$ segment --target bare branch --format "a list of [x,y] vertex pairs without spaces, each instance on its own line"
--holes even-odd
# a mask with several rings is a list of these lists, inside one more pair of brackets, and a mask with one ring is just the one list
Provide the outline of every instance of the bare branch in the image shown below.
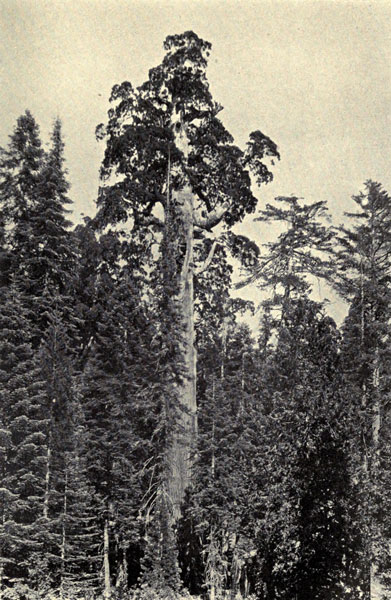
[[208,256],[204,262],[203,265],[198,268],[194,271],[196,275],[198,275],[207,270],[213,259],[218,242],[215,240],[212,245],[209,252]]
[[225,201],[225,203],[205,215],[205,213],[198,214],[194,211],[194,225],[202,229],[210,230],[218,224],[220,223],[224,216],[227,212],[229,208],[229,203]]

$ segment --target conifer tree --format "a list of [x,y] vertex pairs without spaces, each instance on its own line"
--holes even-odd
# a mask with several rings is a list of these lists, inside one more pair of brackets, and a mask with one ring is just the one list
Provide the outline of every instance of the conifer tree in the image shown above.
[[[324,598],[331,593],[344,598],[340,581],[347,580],[344,563],[349,547],[348,507],[351,495],[350,487],[349,424],[350,417],[338,371],[338,337],[334,323],[321,312],[319,305],[303,298],[291,302],[286,313],[266,375],[263,393],[266,411],[263,430],[267,449],[260,457],[259,469],[263,471],[264,497],[254,497],[255,514],[251,517],[258,525],[258,587],[261,598],[309,598]],[[262,517],[257,519],[257,510]]]
[[338,290],[350,303],[350,310],[344,326],[343,363],[355,412],[355,421],[358,434],[355,439],[356,470],[353,476],[357,484],[357,499],[360,506],[361,523],[358,528],[362,531],[361,556],[357,563],[358,581],[364,591],[364,597],[370,597],[375,577],[376,563],[380,558],[385,541],[379,537],[379,507],[382,503],[381,482],[389,477],[388,469],[381,474],[379,458],[383,451],[380,442],[388,437],[382,430],[382,421],[387,419],[387,405],[382,398],[387,398],[389,387],[389,318],[391,259],[390,213],[391,198],[378,182],[367,181],[363,191],[352,197],[358,211],[346,214],[352,221],[352,226],[339,228],[338,277],[335,283]]
[[66,179],[66,171],[64,167],[64,146],[61,129],[61,122],[58,118],[54,124],[51,140],[52,145],[45,159],[41,170],[37,202],[34,210],[30,216],[30,223],[35,241],[34,245],[35,253],[29,257],[31,276],[35,283],[34,293],[40,295],[45,286],[49,284],[61,293],[67,288],[70,276],[74,267],[74,255],[69,228],[72,224],[66,216],[71,212],[67,207],[72,203],[67,194],[70,187]]
[[[269,515],[269,522],[258,522],[264,533],[258,536],[259,550],[259,592],[264,598],[281,597],[322,597],[329,589],[341,594],[339,583],[344,576],[343,561],[347,551],[344,541],[348,534],[345,509],[348,499],[339,497],[341,481],[351,475],[349,453],[343,438],[348,431],[348,418],[343,409],[343,384],[337,375],[337,339],[335,328],[321,312],[321,306],[309,301],[312,277],[330,278],[333,231],[321,223],[327,215],[325,204],[321,202],[303,206],[296,197],[276,198],[277,206],[268,205],[259,218],[262,222],[285,223],[287,227],[276,240],[265,245],[267,253],[260,252],[255,263],[248,270],[251,274],[241,285],[256,281],[261,290],[271,290],[271,296],[262,302],[263,310],[260,343],[260,357],[264,372],[260,379],[263,419],[259,422],[269,450],[260,454],[259,468],[264,472],[264,486],[255,497],[254,504],[260,512]],[[321,549],[328,554],[329,572],[319,556]],[[313,531],[306,527],[312,510]],[[328,502],[334,507],[330,512],[326,507]],[[323,462],[324,472],[317,466]],[[331,456],[327,462],[321,456]],[[330,518],[322,521],[329,511]],[[323,540],[318,548],[317,541]]]
[[60,120],[55,121],[52,137],[52,146],[48,153],[44,153],[39,136],[39,129],[32,115],[28,111],[19,118],[7,149],[1,150],[0,171],[0,194],[1,210],[6,227],[5,240],[7,252],[8,269],[15,274],[23,287],[31,316],[36,327],[33,346],[38,346],[45,324],[42,314],[44,308],[40,305],[42,294],[48,285],[64,294],[68,285],[75,261],[69,229],[71,222],[67,220],[67,206],[70,202],[67,193],[69,188],[64,167],[63,146]]
[[325,202],[318,202],[306,205],[300,202],[300,198],[292,197],[279,197],[275,199],[276,205],[268,204],[255,220],[275,225],[282,223],[286,226],[286,230],[281,233],[275,241],[264,244],[266,251],[259,254],[256,261],[246,269],[250,275],[238,285],[239,288],[256,282],[261,290],[266,289],[272,291],[272,298],[267,300],[263,306],[269,311],[279,306],[282,320],[285,311],[292,299],[307,295],[310,291],[312,282],[314,278],[330,279],[332,272],[332,263],[329,258],[332,251],[333,230],[324,224],[328,217],[328,211]]
[[99,271],[102,260],[102,248],[91,225],[88,221],[85,225],[78,225],[71,234],[77,259],[74,273],[71,282],[71,294],[74,313],[78,318],[77,328],[79,341],[78,356],[78,368],[83,370],[91,351],[96,332],[96,326],[101,310],[101,299],[104,292],[100,291],[101,287],[99,280]]
[[26,261],[33,257],[36,250],[34,246],[31,224],[31,216],[37,207],[39,199],[39,188],[44,155],[37,123],[30,112],[26,111],[18,120],[7,149],[1,149],[0,168],[0,195],[3,217],[7,226],[8,232],[6,238],[13,257],[13,270],[18,272],[20,277],[28,284],[30,279],[28,274]]
[[[43,151],[36,122],[29,111],[18,120],[8,148],[1,151],[0,172],[0,194],[3,240],[2,262],[5,266],[3,284],[9,285],[12,277],[17,279],[20,292],[12,291],[16,299],[15,310],[19,307],[26,332],[25,347],[30,353],[31,372],[28,381],[31,386],[39,386],[40,416],[38,420],[38,405],[31,399],[32,409],[27,395],[24,402],[8,402],[8,420],[19,410],[16,422],[27,423],[13,452],[10,448],[7,460],[10,466],[19,443],[22,447],[31,438],[37,439],[37,451],[40,455],[33,467],[30,459],[25,461],[26,475],[21,475],[23,460],[15,467],[15,480],[27,478],[28,471],[35,482],[37,498],[35,508],[31,509],[29,541],[25,543],[26,549],[20,549],[20,560],[15,563],[20,570],[21,577],[29,573],[29,586],[43,593],[45,586],[55,585],[58,577],[58,562],[59,556],[56,531],[64,472],[63,456],[71,431],[73,382],[69,359],[77,346],[70,299],[63,296],[69,289],[70,276],[74,267],[74,254],[69,230],[70,223],[66,217],[68,200],[67,193],[69,187],[63,165],[63,146],[60,120],[55,121],[52,137],[52,146],[47,154]],[[14,514],[19,501],[16,495],[9,514]],[[5,305],[11,303],[4,288]],[[27,431],[36,427],[35,437]],[[22,351],[15,353],[22,360]],[[38,495],[42,504],[38,510]],[[15,395],[18,387],[15,382]]]
[[11,585],[17,581],[26,581],[31,572],[31,555],[41,547],[44,541],[40,521],[43,512],[45,492],[45,472],[47,416],[45,411],[46,399],[44,384],[38,363],[31,347],[31,329],[17,289],[13,284],[9,290],[2,290],[1,333],[0,347],[1,401],[1,569],[2,585]]
[[226,309],[222,338],[218,328],[209,330],[209,336],[203,335],[199,350],[199,437],[194,481],[181,525],[180,544],[181,563],[184,580],[194,594],[206,589],[210,598],[216,597],[228,590],[234,596],[240,589],[243,594],[249,592],[248,564],[255,547],[248,535],[248,525],[246,517],[248,513],[247,497],[253,453],[258,450],[253,437],[257,412],[254,390],[256,383],[253,342],[247,328],[236,324],[236,311],[225,301]]
[[85,445],[88,475],[99,515],[104,552],[105,596],[110,598],[112,585],[121,585],[126,588],[128,581],[128,560],[133,559],[132,552],[139,556],[144,545],[143,539],[145,523],[139,518],[144,501],[148,500],[148,486],[152,483],[155,488],[154,474],[159,470],[159,459],[152,451],[151,439],[157,426],[156,419],[160,409],[157,391],[160,373],[157,369],[156,358],[150,348],[151,338],[151,328],[145,316],[138,290],[134,287],[130,278],[124,275],[118,281],[112,280],[111,290],[107,287],[104,308],[99,318],[92,352],[86,364],[82,378],[82,406],[85,417],[87,436]]
[[65,466],[61,497],[61,507],[57,523],[57,561],[58,565],[56,586],[61,599],[70,598],[81,598],[91,595],[99,594],[103,588],[102,581],[102,535],[99,515],[101,507],[96,502],[93,487],[89,480],[88,473],[87,452],[85,446],[86,430],[80,406],[74,411],[77,419],[72,438],[72,442],[64,457]]
[[59,581],[61,545],[60,540],[60,523],[63,506],[65,480],[68,476],[66,461],[66,457],[73,447],[72,442],[74,434],[75,420],[75,408],[77,404],[77,383],[75,345],[77,335],[71,307],[66,306],[67,299],[47,287],[40,299],[41,317],[45,327],[40,346],[36,354],[44,384],[46,403],[45,407],[46,421],[45,433],[46,441],[45,476],[45,488],[42,515],[42,528],[46,537],[42,548],[31,556],[37,567],[37,577],[42,581],[51,581],[53,587],[57,587]]

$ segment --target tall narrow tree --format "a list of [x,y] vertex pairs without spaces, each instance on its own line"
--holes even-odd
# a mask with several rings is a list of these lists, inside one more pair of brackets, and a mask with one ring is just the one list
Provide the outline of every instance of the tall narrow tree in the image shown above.
[[13,256],[13,270],[17,271],[27,286],[30,280],[27,268],[27,262],[35,253],[31,228],[31,215],[36,210],[39,199],[39,190],[44,154],[40,138],[39,128],[31,112],[27,111],[18,120],[7,149],[1,149],[0,160],[0,199],[2,207],[2,214],[7,226],[6,240]]
[[375,575],[375,565],[379,558],[379,542],[375,515],[379,513],[376,507],[380,484],[379,457],[382,451],[380,440],[385,439],[382,430],[382,419],[387,417],[385,400],[389,387],[389,330],[391,287],[391,198],[378,182],[367,181],[363,191],[352,198],[357,207],[357,212],[345,214],[353,221],[351,226],[339,228],[338,277],[335,284],[338,290],[350,303],[350,311],[345,323],[344,363],[353,398],[357,398],[356,416],[361,436],[357,449],[359,459],[356,477],[366,489],[362,512],[364,519],[363,529],[365,536],[367,572],[361,574],[362,580],[366,581],[367,595],[370,597]]
[[0,493],[1,529],[1,549],[0,568],[3,584],[12,581],[26,581],[34,568],[31,555],[40,548],[44,541],[41,519],[44,511],[45,495],[46,430],[47,422],[45,407],[46,399],[44,383],[39,364],[31,346],[31,328],[18,291],[13,284],[9,290],[2,290],[1,295],[2,308],[1,314],[0,363],[0,395],[1,399],[0,420],[1,439],[0,446],[1,489]]

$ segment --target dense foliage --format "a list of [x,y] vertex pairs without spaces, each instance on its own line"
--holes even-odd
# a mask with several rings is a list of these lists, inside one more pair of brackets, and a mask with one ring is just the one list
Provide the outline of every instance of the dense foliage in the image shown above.
[[[6,600],[178,598],[189,594],[211,599],[249,597],[265,600],[369,600],[380,581],[386,590],[391,581],[390,356],[391,251],[391,198],[380,184],[369,181],[353,200],[359,211],[347,213],[345,227],[331,228],[325,202],[307,203],[296,197],[280,197],[262,208],[256,219],[282,232],[263,246],[235,233],[234,225],[257,207],[250,180],[264,185],[273,177],[264,159],[280,158],[275,143],[259,131],[253,132],[244,152],[237,147],[217,116],[222,109],[211,97],[205,74],[210,45],[191,32],[166,38],[164,59],[137,91],[127,82],[113,88],[108,124],[97,131],[107,142],[95,217],[74,228],[68,218],[70,201],[60,121],[55,121],[49,151],[44,150],[37,123],[28,111],[18,119],[8,146],[0,151],[0,594]],[[196,353],[196,408],[191,439],[184,442],[191,470],[178,513],[171,496],[174,450],[188,434],[186,411],[179,400],[189,378],[182,302],[186,286],[195,290],[190,306]],[[321,277],[334,286],[348,305],[348,315],[340,329],[329,315],[327,305],[314,300],[312,284]],[[233,257],[241,262],[242,286],[252,284],[259,290],[259,326],[251,330],[245,321],[255,306],[232,295]],[[183,208],[191,193],[194,222],[186,230]],[[190,260],[184,286],[180,283],[186,261]]]

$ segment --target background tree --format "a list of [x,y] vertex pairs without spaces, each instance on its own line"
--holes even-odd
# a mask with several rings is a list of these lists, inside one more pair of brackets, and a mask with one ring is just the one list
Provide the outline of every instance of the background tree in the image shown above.
[[360,436],[356,441],[357,462],[355,479],[363,494],[358,494],[363,507],[360,512],[363,521],[359,529],[363,532],[362,559],[366,567],[362,565],[360,576],[363,581],[366,595],[370,597],[375,575],[375,565],[383,551],[384,542],[378,530],[381,526],[382,484],[388,476],[388,469],[381,472],[379,458],[383,451],[380,441],[386,439],[387,433],[382,431],[382,420],[387,420],[389,387],[389,324],[391,239],[390,234],[391,215],[390,208],[391,198],[378,182],[367,181],[362,192],[352,198],[358,209],[356,213],[345,213],[352,221],[352,226],[339,228],[338,277],[335,284],[340,293],[350,302],[349,314],[344,325],[343,363],[355,408],[355,418]]
[[255,220],[267,223],[277,228],[281,224],[285,230],[278,235],[277,239],[263,245],[265,252],[253,251],[253,262],[244,269],[250,274],[237,287],[243,287],[251,283],[256,283],[261,290],[270,290],[272,296],[266,300],[264,307],[268,310],[279,307],[280,314],[279,318],[283,319],[284,313],[292,299],[307,295],[315,278],[330,279],[332,275],[332,263],[329,256],[332,252],[333,232],[330,226],[325,225],[328,219],[328,210],[325,202],[318,202],[310,204],[302,204],[296,196],[275,198],[276,205],[268,204]]
[[344,562],[349,548],[348,531],[349,515],[347,507],[351,498],[348,482],[350,477],[349,422],[350,415],[338,366],[338,336],[335,325],[321,310],[320,306],[304,297],[290,303],[279,331],[275,349],[271,348],[262,386],[261,407],[264,414],[263,430],[265,449],[258,459],[258,471],[263,474],[263,497],[255,495],[252,505],[256,509],[250,520],[257,529],[258,565],[258,587],[261,598],[289,598],[296,594],[298,598],[326,598],[331,592],[342,598],[341,580],[345,579]]
[[24,580],[33,575],[34,567],[31,559],[33,554],[43,546],[45,538],[45,529],[43,521],[45,488],[46,436],[47,421],[45,408],[46,398],[44,383],[39,364],[34,355],[31,345],[31,328],[17,288],[13,284],[9,290],[2,290],[0,357],[1,394],[1,450],[0,454],[1,484],[1,549],[0,568],[2,585]]

